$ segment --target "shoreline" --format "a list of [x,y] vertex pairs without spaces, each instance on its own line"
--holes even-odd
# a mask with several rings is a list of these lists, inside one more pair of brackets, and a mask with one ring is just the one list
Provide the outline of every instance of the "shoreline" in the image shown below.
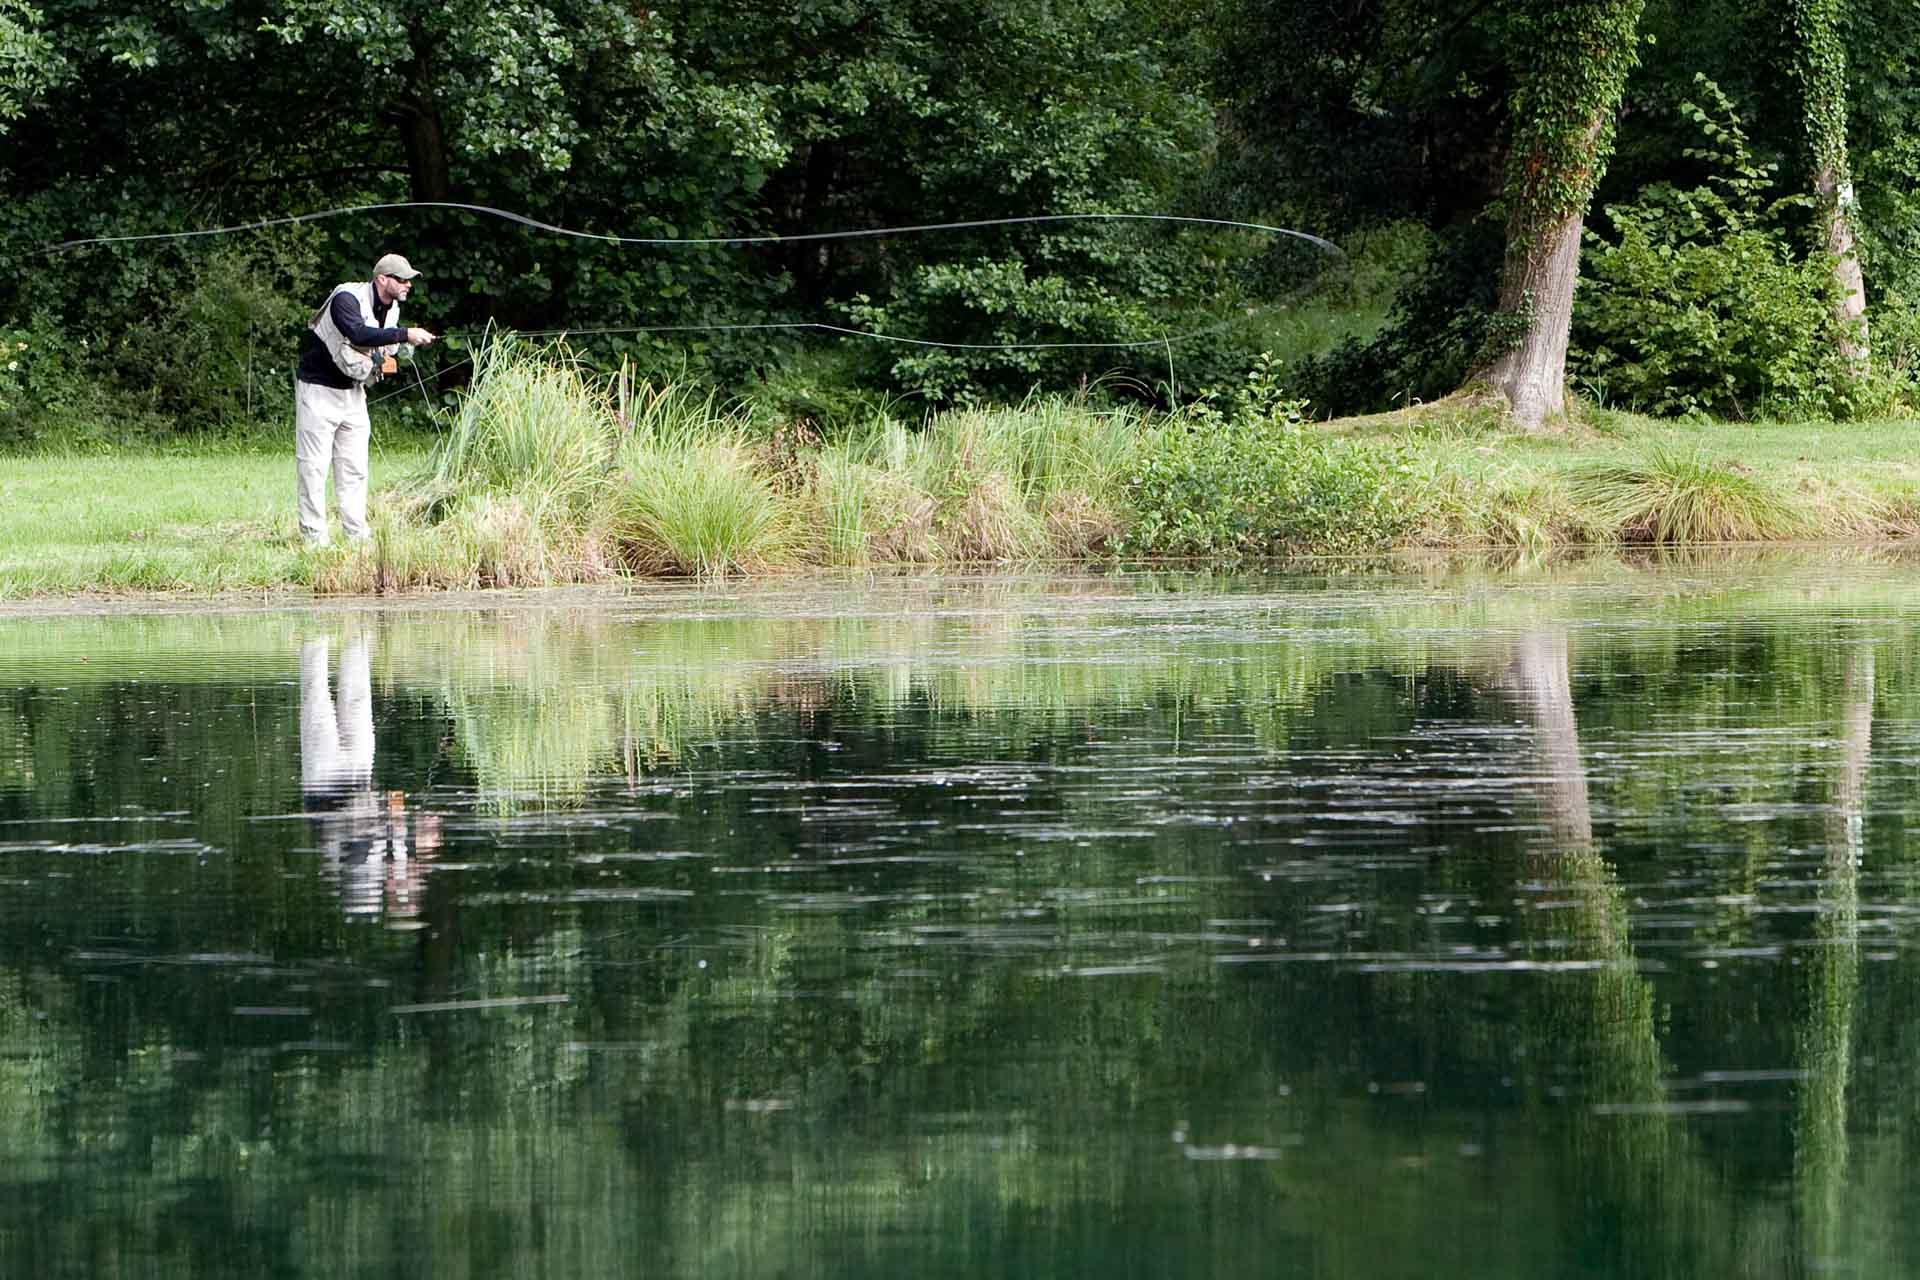
[[529,591],[627,594],[642,586],[856,574],[1111,573],[1117,565],[1228,569],[1448,557],[1587,557],[1651,546],[1897,548],[1920,537],[1920,422],[1771,424],[1667,421],[1591,409],[1553,433],[1522,434],[1483,402],[1460,396],[1387,414],[1328,422],[1157,417],[1064,401],[955,412],[832,445],[752,438],[737,422],[691,411],[653,438],[598,446],[601,417],[583,412],[576,472],[550,482],[537,473],[555,453],[537,435],[520,446],[532,463],[463,475],[417,436],[375,451],[372,545],[308,553],[293,536],[292,452],[267,448],[9,457],[0,469],[0,614],[190,608],[309,608],[340,600],[495,604]]
[[1727,570],[1770,563],[1895,564],[1910,561],[1920,568],[1920,537],[1867,540],[1817,539],[1680,544],[1571,544],[1535,551],[1515,546],[1410,546],[1377,551],[1224,561],[1199,559],[1035,561],[798,568],[722,579],[691,577],[632,577],[604,582],[480,588],[423,588],[372,594],[321,593],[296,584],[264,590],[98,590],[0,597],[0,620],[17,621],[41,617],[212,615],[233,616],[285,612],[329,614],[591,609],[632,608],[662,595],[716,602],[774,595],[805,597],[810,591],[831,592],[863,583],[929,588],[1146,577],[1159,574],[1181,577],[1284,575],[1362,579],[1371,576],[1462,580],[1463,586],[1483,575],[1521,585],[1542,585],[1555,575],[1615,567],[1625,572]]

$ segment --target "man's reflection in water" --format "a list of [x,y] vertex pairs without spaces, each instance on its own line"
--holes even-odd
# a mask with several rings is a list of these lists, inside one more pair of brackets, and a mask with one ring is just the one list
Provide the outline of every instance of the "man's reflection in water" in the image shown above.
[[304,808],[313,819],[319,846],[339,883],[345,912],[354,917],[378,915],[383,907],[389,919],[417,916],[424,889],[425,864],[439,844],[438,817],[429,813],[410,819],[402,791],[376,793],[373,786],[374,740],[369,640],[362,635],[348,642],[340,658],[337,703],[329,684],[329,641],[325,638],[310,639],[302,646],[300,733]]

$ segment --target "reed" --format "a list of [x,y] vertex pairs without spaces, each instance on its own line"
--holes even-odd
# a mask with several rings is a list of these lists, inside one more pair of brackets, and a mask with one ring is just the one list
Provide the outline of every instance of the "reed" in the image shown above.
[[1777,540],[1791,538],[1811,529],[1810,521],[1778,487],[1716,461],[1698,447],[1690,449],[1654,448],[1642,462],[1592,466],[1574,472],[1567,485],[1574,502],[1623,542],[1671,544]]
[[589,504],[606,480],[614,454],[615,405],[609,387],[591,381],[576,358],[559,344],[540,347],[491,329],[474,349],[472,382],[449,421],[447,433],[430,461],[428,491],[439,498],[485,491],[534,495],[534,506],[557,513],[576,511]]
[[636,573],[714,577],[787,567],[800,560],[799,511],[758,466],[753,450],[741,438],[724,434],[708,439],[645,439],[636,435],[621,451],[621,483],[614,497],[612,528],[625,563]]

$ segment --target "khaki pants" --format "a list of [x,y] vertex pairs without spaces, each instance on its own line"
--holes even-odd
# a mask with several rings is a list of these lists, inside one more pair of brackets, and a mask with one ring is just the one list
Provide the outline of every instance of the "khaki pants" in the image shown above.
[[370,429],[365,388],[334,389],[296,379],[296,459],[298,516],[301,535],[310,546],[328,542],[325,496],[327,473],[331,465],[335,499],[343,534],[350,541],[369,537],[366,513]]

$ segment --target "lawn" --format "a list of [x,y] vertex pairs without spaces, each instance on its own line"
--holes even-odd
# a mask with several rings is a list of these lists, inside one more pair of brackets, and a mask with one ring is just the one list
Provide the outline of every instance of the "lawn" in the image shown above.
[[[33,595],[129,592],[293,591],[306,587],[311,569],[297,539],[294,512],[294,466],[290,440],[286,448],[215,449],[202,453],[0,457],[0,599]],[[383,449],[376,440],[372,461],[374,488],[422,465],[425,453],[417,441]]]

